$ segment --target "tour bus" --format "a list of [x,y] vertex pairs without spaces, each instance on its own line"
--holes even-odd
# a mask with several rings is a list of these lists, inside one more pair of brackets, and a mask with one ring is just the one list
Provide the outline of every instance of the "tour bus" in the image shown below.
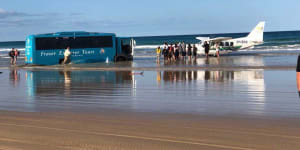
[[71,54],[70,59],[71,63],[90,63],[112,61],[129,61],[133,59],[133,54],[135,41],[133,39],[117,37],[114,33],[107,33],[85,32],[82,31],[78,32],[62,32],[43,34],[34,35],[30,35],[26,38],[25,59],[25,63],[29,64],[40,65],[54,65],[62,63],[64,59],[64,52],[67,47],[70,47]]

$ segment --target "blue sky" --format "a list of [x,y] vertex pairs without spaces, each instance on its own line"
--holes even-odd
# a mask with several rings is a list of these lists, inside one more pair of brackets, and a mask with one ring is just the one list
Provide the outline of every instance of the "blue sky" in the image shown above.
[[300,0],[201,0],[104,0],[5,0],[1,0],[0,11],[0,41],[5,41],[24,40],[27,35],[31,34],[64,31],[82,31],[105,32],[111,32],[116,33],[121,36],[139,36],[162,35],[196,34],[211,33],[225,33],[248,32],[260,21],[266,21],[266,31],[300,30],[300,20],[298,16],[300,13]]

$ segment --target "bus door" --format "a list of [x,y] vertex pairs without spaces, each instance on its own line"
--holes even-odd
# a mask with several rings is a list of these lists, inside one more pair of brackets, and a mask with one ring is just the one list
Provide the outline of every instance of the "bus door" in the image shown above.
[[134,51],[136,43],[136,41],[132,38],[131,37],[130,41],[131,55],[134,56]]
[[127,38],[123,38],[122,40],[121,38],[121,45],[122,53],[126,55],[132,55],[134,54],[134,50],[135,44],[136,43],[134,39],[132,37],[131,39]]

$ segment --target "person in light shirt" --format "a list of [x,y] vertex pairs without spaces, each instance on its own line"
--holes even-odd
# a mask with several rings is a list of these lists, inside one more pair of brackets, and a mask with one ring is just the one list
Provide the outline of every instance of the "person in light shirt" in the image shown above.
[[64,53],[64,59],[63,64],[67,64],[70,60],[70,54],[71,56],[70,47],[67,47]]

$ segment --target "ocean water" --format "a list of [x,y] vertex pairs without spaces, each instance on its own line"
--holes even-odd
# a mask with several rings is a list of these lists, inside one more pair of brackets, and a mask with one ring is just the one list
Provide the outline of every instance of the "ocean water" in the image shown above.
[[[229,55],[254,55],[261,54],[265,55],[278,56],[278,54],[283,55],[295,55],[300,53],[300,31],[285,31],[281,32],[264,32],[264,44],[255,47],[251,49],[244,50],[233,53]],[[146,60],[154,61],[155,57],[155,48],[158,46],[163,45],[164,42],[173,43],[183,41],[186,43],[196,43],[200,42],[195,37],[201,36],[214,38],[215,37],[231,37],[235,38],[247,36],[249,33],[228,33],[226,34],[206,34],[184,35],[163,36],[141,37],[133,37],[136,41],[136,45],[134,55],[134,59],[140,62]],[[0,42],[0,66],[4,66],[8,65],[7,61],[9,60],[8,53],[12,48],[18,48],[21,52],[20,62],[23,63],[22,59],[24,58],[25,42],[23,41],[13,41],[9,42]],[[287,58],[285,57],[281,59],[284,61]]]

